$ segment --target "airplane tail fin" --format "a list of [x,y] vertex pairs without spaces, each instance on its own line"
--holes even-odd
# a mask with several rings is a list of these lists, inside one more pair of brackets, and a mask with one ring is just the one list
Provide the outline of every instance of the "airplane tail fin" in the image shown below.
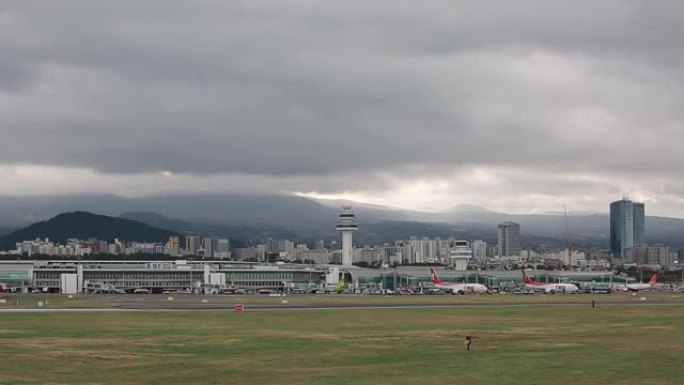
[[343,273],[337,286],[335,290],[338,292],[343,291],[345,288],[345,274]]
[[535,282],[531,279],[529,277],[526,272],[524,268],[521,269],[521,270],[523,278],[523,283],[528,284],[534,283]]
[[438,277],[434,268],[431,268],[430,271],[431,276],[431,280],[433,284],[437,284],[441,283],[441,279]]
[[650,285],[655,285],[657,282],[658,275],[659,274],[655,273],[654,274],[649,282]]

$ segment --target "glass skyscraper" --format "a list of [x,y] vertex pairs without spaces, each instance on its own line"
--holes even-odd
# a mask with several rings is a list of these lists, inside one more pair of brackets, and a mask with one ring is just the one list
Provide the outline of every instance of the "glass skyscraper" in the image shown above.
[[638,203],[625,199],[610,203],[610,235],[611,251],[613,256],[623,258],[625,249],[631,248],[636,244],[643,244],[645,241],[645,208],[643,203]]
[[634,202],[633,207],[633,220],[634,240],[634,244],[645,244],[645,208],[643,203]]

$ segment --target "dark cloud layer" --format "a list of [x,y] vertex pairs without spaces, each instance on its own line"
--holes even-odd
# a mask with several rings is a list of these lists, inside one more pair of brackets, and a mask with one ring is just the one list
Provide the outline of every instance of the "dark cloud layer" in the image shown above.
[[[324,2],[311,0],[273,1],[81,1],[13,1],[0,4],[0,128],[0,164],[52,166],[93,170],[104,178],[112,174],[183,173],[189,175],[239,175],[276,181],[287,191],[372,191],[395,187],[402,176],[445,178],[482,166],[490,170],[514,170],[515,175],[591,175],[593,184],[609,195],[619,190],[645,191],[645,186],[678,178],[684,133],[682,126],[684,51],[681,46],[683,2],[663,0],[656,5],[641,1],[435,1],[420,5],[407,0]],[[528,181],[528,192],[557,196],[557,189],[545,187],[547,181]],[[360,175],[385,175],[370,183]],[[282,180],[289,176],[297,177],[297,186]]]

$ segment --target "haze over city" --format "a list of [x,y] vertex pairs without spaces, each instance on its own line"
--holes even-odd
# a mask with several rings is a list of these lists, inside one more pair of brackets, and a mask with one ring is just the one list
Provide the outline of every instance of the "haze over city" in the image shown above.
[[591,13],[573,1],[459,2],[440,0],[418,8],[413,1],[278,2],[253,0],[229,2],[168,0],[161,2],[115,1],[96,5],[83,1],[37,2],[6,2],[0,6],[0,125],[3,134],[0,143],[0,195],[111,193],[127,196],[215,192],[281,192],[320,198],[338,198],[419,210],[440,211],[457,204],[474,204],[496,211],[519,213],[561,211],[564,203],[570,211],[608,211],[607,203],[626,195],[648,205],[648,215],[684,217],[684,183],[681,178],[683,59],[680,41],[682,2],[607,1],[592,5]]

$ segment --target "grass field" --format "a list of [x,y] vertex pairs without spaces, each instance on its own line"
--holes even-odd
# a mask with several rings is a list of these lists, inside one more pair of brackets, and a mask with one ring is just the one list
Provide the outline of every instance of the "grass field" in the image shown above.
[[[404,309],[400,310],[323,310],[236,313],[223,311],[156,311],[113,313],[0,313],[0,384],[467,384],[682,384],[683,306],[557,307],[548,306],[524,308]],[[480,337],[473,351],[466,352],[462,343],[464,333],[472,333]]]

